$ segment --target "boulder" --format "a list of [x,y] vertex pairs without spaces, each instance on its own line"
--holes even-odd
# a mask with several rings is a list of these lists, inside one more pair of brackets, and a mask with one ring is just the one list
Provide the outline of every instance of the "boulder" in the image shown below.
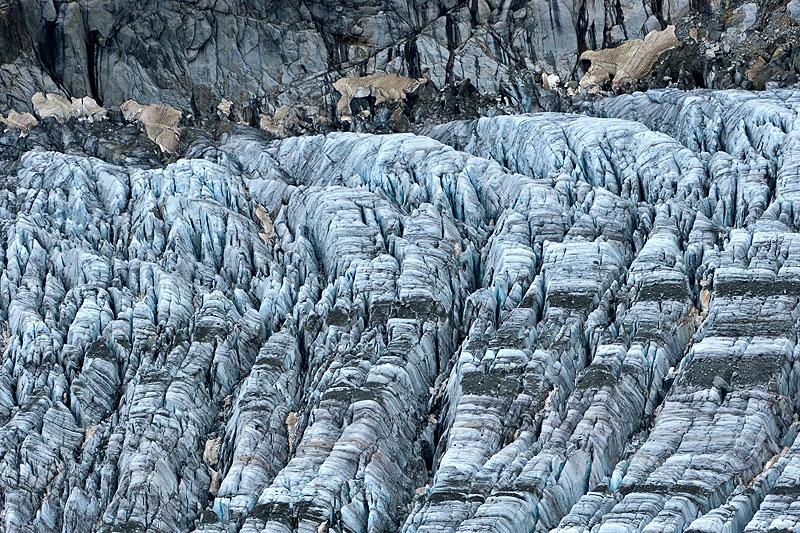
[[682,45],[676,36],[674,26],[669,26],[662,31],[653,30],[643,39],[636,39],[630,40],[615,48],[600,50],[586,50],[579,58],[592,64],[579,83],[582,88],[587,88],[593,85],[601,85],[609,79],[613,80],[613,87],[621,87],[627,84],[634,86],[641,80],[649,75],[658,58],[665,52]]
[[135,101],[129,100],[120,106],[125,120],[131,122],[135,121],[143,125],[148,137],[157,144],[163,152],[173,153],[178,150],[180,143],[180,130],[178,126],[182,113],[172,107],[160,104],[142,105]]

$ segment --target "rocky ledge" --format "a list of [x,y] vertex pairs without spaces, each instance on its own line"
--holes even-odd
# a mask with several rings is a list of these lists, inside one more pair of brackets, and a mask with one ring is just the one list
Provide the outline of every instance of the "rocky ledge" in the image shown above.
[[[325,123],[339,120],[337,105],[359,79],[389,74],[428,82],[415,98],[430,99],[432,92],[441,92],[434,105],[422,105],[419,112],[454,119],[463,112],[479,116],[508,111],[554,110],[550,101],[555,94],[667,87],[764,89],[767,84],[795,85],[800,69],[800,1],[791,0],[313,0],[0,0],[0,113],[29,111],[34,93],[55,93],[68,98],[90,97],[109,109],[132,99],[144,105],[165,104],[193,117],[209,117],[224,98],[233,119],[258,126],[260,114],[272,118],[290,113]],[[381,89],[362,91],[360,107],[386,98]],[[407,113],[412,121],[420,113]]]
[[[452,122],[415,134],[336,133],[274,140],[259,130],[238,124],[214,137],[196,131],[181,154],[165,157],[136,127],[70,119],[70,128],[41,127],[4,148],[0,171],[0,513],[4,532],[293,533],[357,532],[772,533],[800,531],[800,343],[800,91],[682,91],[670,89],[584,102],[580,114],[541,113]],[[127,113],[158,138],[173,131],[174,114],[127,105]],[[98,113],[85,99],[58,108]]]

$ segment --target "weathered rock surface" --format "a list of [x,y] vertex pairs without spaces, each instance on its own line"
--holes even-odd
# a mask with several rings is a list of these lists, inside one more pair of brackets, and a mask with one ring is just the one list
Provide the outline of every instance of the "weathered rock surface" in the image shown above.
[[[585,102],[582,114],[540,113],[446,123],[420,135],[339,133],[274,140],[255,128],[239,125],[215,139],[194,132],[186,151],[161,160],[157,147],[133,126],[46,119],[23,139],[16,130],[0,136],[0,514],[3,532],[288,533],[347,532],[790,532],[799,530],[800,414],[800,92],[680,91],[672,89]],[[148,108],[130,103],[125,109],[140,120]]]
[[339,79],[388,74],[427,80],[451,99],[466,80],[478,95],[487,97],[494,109],[511,108],[517,112],[551,108],[541,104],[541,89],[548,77],[557,75],[563,84],[577,83],[586,72],[580,58],[583,53],[626,46],[673,24],[682,47],[672,50],[639,83],[645,87],[666,86],[728,88],[763,88],[766,82],[795,83],[800,69],[800,23],[796,3],[785,0],[655,0],[649,1],[611,0],[394,0],[380,3],[348,0],[220,0],[211,2],[168,0],[78,0],[60,3],[49,0],[4,0],[0,5],[0,111],[31,111],[31,97],[37,92],[80,98],[87,95],[109,110],[131,99],[144,104],[164,104],[196,116],[208,116],[223,98],[235,103],[234,118],[256,126],[259,114],[273,116],[280,107],[306,106],[333,120],[341,94],[333,85]]

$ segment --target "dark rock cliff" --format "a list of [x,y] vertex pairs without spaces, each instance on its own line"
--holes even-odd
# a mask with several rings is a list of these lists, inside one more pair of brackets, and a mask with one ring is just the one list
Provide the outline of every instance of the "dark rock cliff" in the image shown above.
[[381,1],[309,0],[256,1],[252,0],[79,0],[73,3],[36,0],[4,0],[0,5],[0,108],[24,110],[35,91],[60,92],[68,96],[91,96],[105,106],[115,106],[130,98],[143,103],[163,103],[197,115],[208,115],[224,97],[236,104],[236,116],[245,120],[285,105],[311,106],[324,115],[332,115],[337,96],[330,85],[339,77],[388,72],[429,79],[439,91],[468,80],[478,93],[507,100],[516,110],[535,110],[543,74],[557,74],[563,82],[579,79],[585,69],[578,57],[585,50],[611,47],[673,24],[686,47],[667,56],[645,86],[716,87],[763,88],[766,81],[795,82],[798,68],[797,33],[800,10],[787,0],[744,2],[740,0],[665,0],[641,2],[614,0],[396,0]]

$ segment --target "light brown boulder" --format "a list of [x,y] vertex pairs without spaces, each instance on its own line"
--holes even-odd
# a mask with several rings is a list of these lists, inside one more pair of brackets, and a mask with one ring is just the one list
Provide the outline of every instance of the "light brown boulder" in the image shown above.
[[144,106],[133,100],[128,100],[120,106],[124,117],[128,121],[137,121],[144,125],[147,136],[159,145],[162,151],[173,153],[178,150],[180,139],[180,130],[177,126],[183,113],[167,105],[155,104]]
[[214,465],[218,462],[219,458],[219,454],[221,438],[217,437],[212,439],[208,439],[205,444],[204,450],[203,457],[204,462],[209,465]]
[[580,55],[581,60],[591,61],[591,66],[579,83],[582,88],[588,88],[594,85],[601,85],[609,79],[613,77],[613,87],[619,87],[628,82],[633,84],[650,74],[660,55],[669,50],[683,45],[675,34],[675,27],[671,25],[661,31],[655,30],[648,33],[644,40],[640,39],[630,40],[615,48],[599,50],[589,50]]
[[555,74],[549,74],[543,71],[542,78],[542,84],[544,89],[549,91],[557,89],[560,83],[560,77]]
[[0,122],[5,124],[5,131],[14,130],[20,131],[20,136],[26,136],[29,132],[31,127],[35,126],[39,122],[29,113],[19,113],[14,110],[11,110],[6,118],[0,115]]
[[87,96],[82,98],[75,98],[73,97],[71,101],[60,95],[51,93],[45,94],[37,91],[31,99],[36,114],[42,119],[54,117],[60,124],[73,117],[90,122],[106,119],[107,114],[107,110],[97,104],[93,98]]
[[259,128],[281,137],[287,135],[290,130],[299,123],[299,118],[295,109],[288,106],[283,106],[276,109],[275,114],[271,117],[265,114],[259,114]]
[[32,96],[31,100],[36,114],[42,119],[54,117],[60,123],[62,123],[72,116],[73,110],[71,102],[64,97],[56,94],[49,93],[45,94],[38,92]]
[[91,122],[103,120],[107,118],[108,111],[97,103],[93,98],[87,96],[82,98],[72,98],[72,102],[73,114],[80,120],[84,120]]
[[259,234],[260,238],[266,243],[268,243],[274,234],[274,229],[272,221],[266,210],[262,205],[258,204],[255,210],[255,215],[261,224],[262,230]]
[[297,430],[297,426],[300,420],[300,419],[296,412],[293,411],[288,414],[285,422],[287,427],[289,448],[291,449],[294,445],[296,438]]
[[230,115],[233,103],[229,100],[223,97],[217,107],[218,110],[223,113],[226,117],[230,117]]
[[342,94],[337,106],[338,113],[342,118],[351,116],[350,101],[354,98],[361,97],[374,96],[376,105],[385,101],[395,102],[406,98],[406,93],[414,90],[427,80],[400,76],[393,74],[374,74],[370,76],[338,79],[333,85],[336,90]]

